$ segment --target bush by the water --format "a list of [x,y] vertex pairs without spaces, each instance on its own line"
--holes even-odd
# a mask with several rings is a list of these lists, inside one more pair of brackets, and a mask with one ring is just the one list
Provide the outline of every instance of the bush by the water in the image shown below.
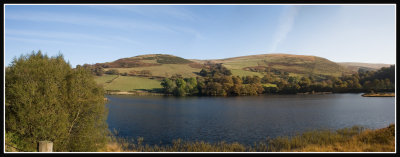
[[14,147],[21,151],[37,151],[38,141],[53,141],[53,151],[96,151],[107,143],[106,137],[109,132],[106,124],[107,112],[104,103],[104,92],[102,88],[98,86],[89,70],[79,66],[73,70],[70,64],[66,62],[61,54],[55,57],[49,57],[39,52],[23,56],[14,59],[10,66],[6,69],[5,82],[5,119],[6,145]]

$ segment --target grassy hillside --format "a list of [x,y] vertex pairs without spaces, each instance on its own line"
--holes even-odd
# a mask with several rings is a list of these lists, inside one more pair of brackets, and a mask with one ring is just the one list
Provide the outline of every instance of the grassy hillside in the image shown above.
[[176,74],[179,74],[183,76],[184,77],[194,77],[198,76],[194,73],[198,72],[202,69],[198,68],[194,68],[187,64],[161,64],[163,65],[155,66],[143,67],[123,68],[105,68],[106,71],[112,69],[116,69],[121,73],[125,73],[123,72],[129,73],[132,71],[139,71],[146,70],[150,70],[152,76],[165,77],[170,77]]
[[[152,54],[148,55],[142,55],[128,58],[124,58],[111,62],[102,63],[98,63],[95,65],[103,67],[105,71],[116,69],[120,73],[127,73],[128,75],[136,73],[136,76],[125,76],[109,75],[97,76],[96,79],[97,83],[103,86],[107,90],[133,91],[136,90],[150,90],[154,89],[161,88],[160,81],[161,80],[151,79],[152,77],[159,78],[170,77],[178,74],[184,77],[197,77],[196,73],[200,72],[202,65],[186,59],[179,57],[171,55],[161,54]],[[139,77],[141,71],[150,71],[149,77]]]
[[147,90],[153,90],[159,88],[161,88],[160,81],[158,80],[145,78],[132,76],[128,76],[108,75],[104,75],[95,78],[96,82],[104,87],[105,90],[115,90],[126,91]]
[[97,84],[104,86],[103,87],[108,85],[108,83],[112,81],[112,80],[117,78],[119,76],[117,75],[104,75],[102,76],[96,76],[95,78],[95,82],[96,80]]
[[221,63],[229,69],[238,70],[242,70],[249,71],[248,68],[268,68],[280,70],[286,72],[293,74],[302,76],[315,75],[326,75],[339,76],[343,73],[348,73],[349,71],[344,67],[336,63],[323,58],[318,57],[314,56],[294,55],[284,54],[267,54],[263,55],[255,55],[230,58],[219,60],[213,60],[214,62]]
[[[110,83],[104,83],[107,81],[117,76],[113,75],[107,75],[97,78],[98,82],[107,89],[114,89],[122,91],[136,89],[148,89],[161,87],[159,85],[155,85],[158,81],[149,79],[150,77],[161,78],[170,77],[178,74],[184,77],[196,77],[207,62],[216,63],[220,63],[232,72],[233,76],[256,76],[263,77],[266,73],[266,71],[277,71],[290,74],[289,76],[301,77],[316,76],[316,78],[326,78],[327,75],[339,77],[343,74],[348,74],[353,73],[360,68],[367,69],[377,68],[388,65],[384,64],[347,63],[336,63],[324,58],[313,56],[282,54],[272,54],[254,55],[237,57],[224,59],[210,60],[185,59],[177,56],[160,54],[152,54],[148,55],[143,55],[127,58],[120,59],[113,62],[101,63],[95,64],[102,66],[106,70],[115,69],[122,73],[132,74],[131,77],[127,76],[116,79],[116,82]],[[140,77],[143,71],[151,73],[145,77]],[[137,82],[132,82],[133,79]],[[122,81],[124,80],[131,80],[129,81]]]
[[[340,76],[344,73],[348,73],[351,71],[336,63],[320,57],[299,55],[281,54],[267,54],[263,55],[255,55],[238,57],[216,60],[206,60],[215,63],[223,63],[224,66],[232,71],[233,75],[245,76],[252,75],[263,76],[264,72],[248,70],[254,68],[267,68],[279,70],[283,72],[288,72],[292,76],[326,75]],[[97,63],[103,66],[105,70],[116,69],[121,73],[125,72],[147,70],[151,70],[152,76],[165,77],[169,77],[175,74],[180,74],[185,77],[193,77],[198,76],[194,73],[201,71],[202,65],[207,61],[201,60],[194,60],[196,59],[189,60],[170,55],[155,54],[151,55],[143,55],[129,58],[125,58],[109,63]]]
[[232,75],[237,76],[241,76],[239,77],[246,76],[256,76],[263,77],[263,75],[261,73],[249,71],[244,70],[240,69],[230,69],[232,73]]
[[184,59],[183,58],[171,55],[161,54],[152,54],[148,55],[143,55],[127,58],[118,59],[118,60],[111,62],[102,63],[98,63],[98,65],[100,65],[105,68],[124,68],[141,67],[158,66],[164,64],[186,64],[193,63],[192,61]]
[[391,64],[379,64],[367,63],[351,62],[338,62],[338,64],[352,71],[358,71],[360,68],[366,70],[377,70],[383,67],[390,67]]

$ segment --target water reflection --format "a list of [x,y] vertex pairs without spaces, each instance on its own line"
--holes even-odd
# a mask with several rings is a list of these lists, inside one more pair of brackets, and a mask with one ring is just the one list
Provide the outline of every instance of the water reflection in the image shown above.
[[327,95],[285,95],[263,96],[233,97],[189,97],[137,96],[107,96],[110,100],[107,105],[109,108],[109,116],[107,121],[111,130],[115,128],[119,130],[120,136],[139,137],[143,137],[146,144],[168,144],[174,139],[199,140],[211,142],[220,141],[225,141],[229,142],[236,141],[246,144],[252,144],[256,141],[260,141],[268,137],[273,137],[285,135],[292,135],[297,132],[301,132],[312,129],[336,129],[358,125],[374,129],[385,127],[395,121],[395,99],[386,97],[377,97],[371,98],[361,97],[360,94],[329,94]]

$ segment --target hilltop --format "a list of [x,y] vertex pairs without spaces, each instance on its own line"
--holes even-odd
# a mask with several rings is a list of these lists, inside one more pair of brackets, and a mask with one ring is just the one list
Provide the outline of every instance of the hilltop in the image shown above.
[[350,73],[350,71],[344,67],[336,63],[324,58],[313,56],[300,55],[282,54],[265,54],[261,55],[254,55],[237,57],[218,60],[213,61],[217,63],[222,63],[226,68],[233,70],[234,74],[235,72],[239,73],[244,71],[251,72],[256,72],[261,73],[267,70],[279,70],[283,72],[287,72],[292,75],[297,76],[324,75],[339,76],[345,73]]
[[105,68],[127,68],[140,67],[159,66],[163,64],[184,64],[193,63],[192,61],[179,57],[171,55],[163,54],[150,54],[146,55],[141,55],[133,57],[127,58],[122,58],[112,62],[100,63],[97,64],[100,65]]

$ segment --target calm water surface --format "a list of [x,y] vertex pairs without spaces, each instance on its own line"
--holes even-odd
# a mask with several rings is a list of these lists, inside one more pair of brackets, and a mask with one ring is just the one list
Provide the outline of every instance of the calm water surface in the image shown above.
[[108,103],[109,113],[107,122],[110,130],[115,129],[119,131],[119,136],[130,137],[144,137],[144,144],[169,144],[174,139],[180,138],[185,140],[214,142],[219,141],[231,142],[236,141],[245,144],[250,144],[271,137],[291,135],[314,129],[338,129],[358,125],[373,129],[385,127],[395,122],[395,97],[363,97],[358,94],[328,94],[326,95],[280,95],[233,97],[182,97],[146,96],[132,96],[110,95],[106,97],[110,100]]

